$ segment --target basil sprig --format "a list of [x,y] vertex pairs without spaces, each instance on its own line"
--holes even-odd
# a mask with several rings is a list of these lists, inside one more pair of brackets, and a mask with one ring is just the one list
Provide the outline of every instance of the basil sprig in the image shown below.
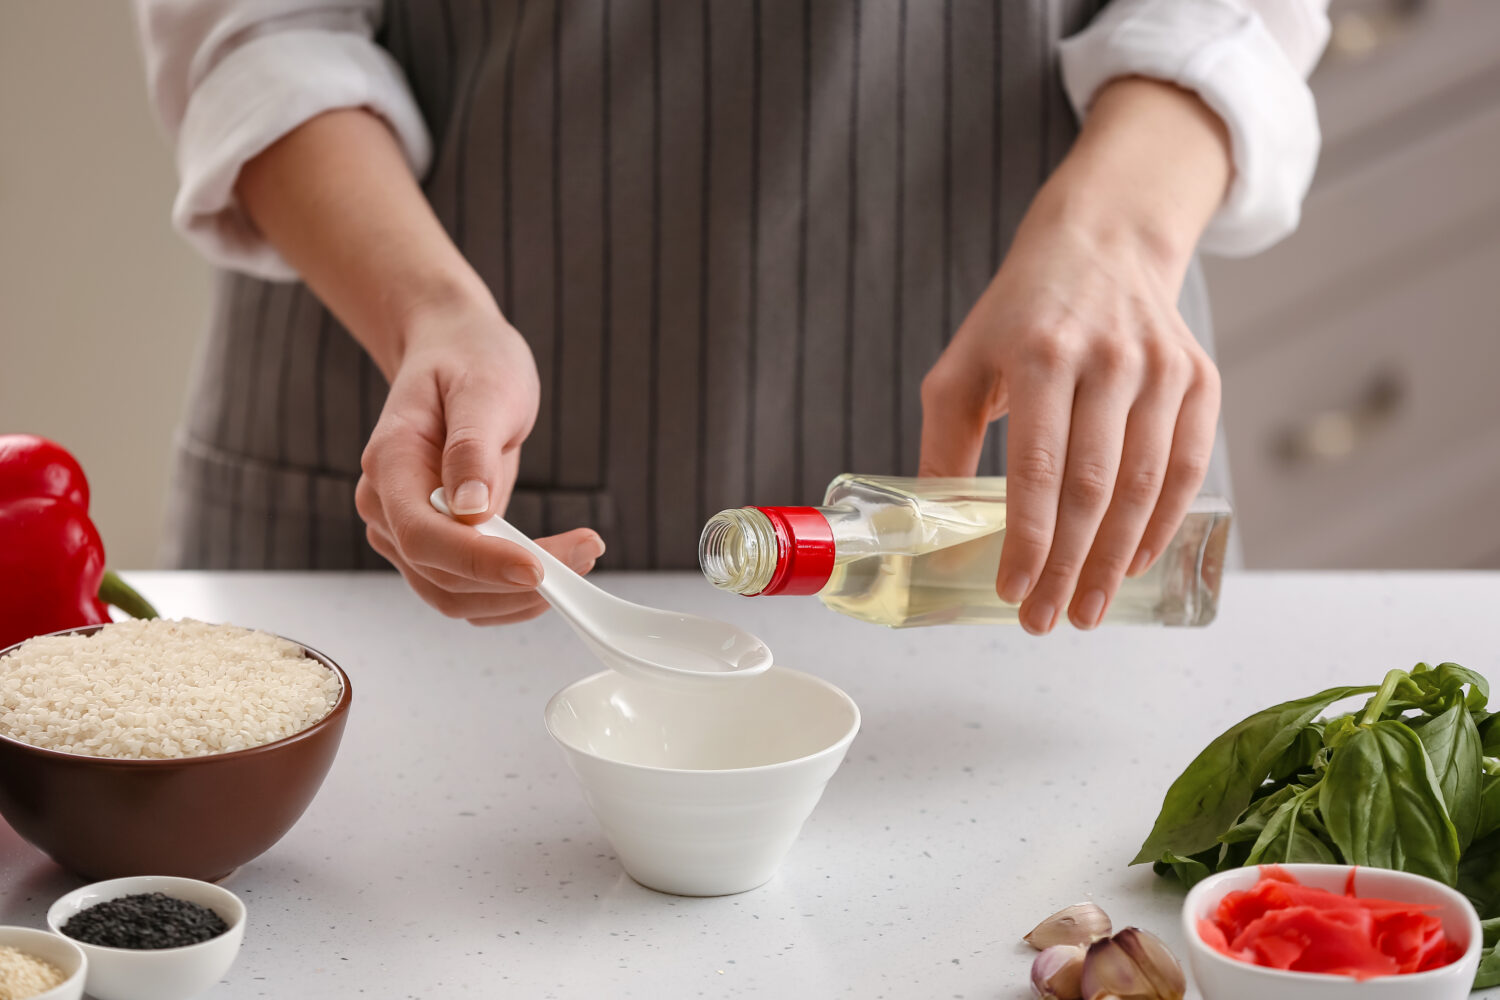
[[[1420,664],[1409,671],[1391,670],[1379,686],[1337,687],[1268,708],[1239,722],[1208,745],[1170,786],[1154,827],[1132,863],[1152,862],[1160,875],[1173,874],[1188,886],[1216,871],[1263,863],[1316,862],[1353,864],[1411,871],[1457,887],[1474,903],[1485,923],[1485,953],[1474,987],[1500,986],[1500,717],[1488,712],[1489,686],[1484,676],[1454,663]],[[1317,717],[1335,703],[1361,694],[1370,696],[1360,711],[1327,719]]]

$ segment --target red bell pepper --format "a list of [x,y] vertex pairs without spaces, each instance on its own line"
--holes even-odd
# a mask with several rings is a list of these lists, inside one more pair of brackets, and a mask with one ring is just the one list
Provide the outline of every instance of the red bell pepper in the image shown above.
[[106,572],[103,542],[88,516],[89,489],[81,467],[69,453],[55,443],[32,435],[0,435],[0,649],[42,633],[111,621],[106,605],[113,605],[136,617],[156,617],[155,609],[113,573]]

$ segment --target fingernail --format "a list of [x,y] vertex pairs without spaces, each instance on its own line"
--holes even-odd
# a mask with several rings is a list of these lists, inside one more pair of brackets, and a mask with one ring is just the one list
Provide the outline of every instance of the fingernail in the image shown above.
[[539,567],[533,565],[508,567],[501,575],[509,584],[530,589],[537,587],[542,581],[543,575]]
[[1151,554],[1148,550],[1142,549],[1138,553],[1127,571],[1127,576],[1135,577],[1145,570],[1151,559]]
[[1024,628],[1033,635],[1044,635],[1052,629],[1057,612],[1053,605],[1046,603],[1040,603],[1033,606],[1028,616],[1022,622]]
[[603,539],[596,536],[594,540],[596,550],[593,556],[595,560],[602,557],[606,550],[606,544]]
[[999,592],[1001,599],[1007,603],[1018,604],[1025,599],[1030,583],[1029,576],[1023,572],[1012,572],[1005,580]]
[[1087,592],[1080,600],[1077,609],[1075,622],[1080,628],[1091,629],[1097,626],[1105,608],[1106,596],[1101,589],[1094,589]]
[[465,515],[473,515],[485,513],[489,507],[489,491],[486,484],[477,480],[470,480],[461,484],[452,494],[449,500],[449,506],[454,514]]

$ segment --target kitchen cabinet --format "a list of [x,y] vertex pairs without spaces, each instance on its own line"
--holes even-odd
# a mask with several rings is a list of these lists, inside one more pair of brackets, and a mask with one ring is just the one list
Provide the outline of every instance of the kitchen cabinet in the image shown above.
[[1225,420],[1246,562],[1253,567],[1317,568],[1500,567],[1500,310],[1494,306],[1500,283],[1500,5],[1489,0],[1334,0],[1334,40],[1312,80],[1323,120],[1325,151],[1297,233],[1256,259],[1208,261],[1225,391]]

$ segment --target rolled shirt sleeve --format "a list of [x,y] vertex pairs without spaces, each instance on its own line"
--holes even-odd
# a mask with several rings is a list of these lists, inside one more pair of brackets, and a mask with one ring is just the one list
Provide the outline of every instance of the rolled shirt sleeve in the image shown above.
[[1228,256],[1251,255],[1273,244],[1296,229],[1303,199],[1312,180],[1321,141],[1314,102],[1306,80],[1328,39],[1327,0],[1114,0],[1086,29],[1061,43],[1062,83],[1078,115],[1085,115],[1097,92],[1112,79],[1132,75],[1163,79],[1196,93],[1225,123],[1231,140],[1234,174],[1226,199],[1205,230],[1199,245],[1205,252]]
[[135,0],[152,101],[174,145],[180,187],[172,209],[173,223],[189,242],[216,265],[274,280],[293,280],[297,274],[263,238],[236,199],[234,188],[242,166],[277,140],[315,116],[334,109],[363,107],[382,117],[396,137],[415,175],[426,172],[432,156],[430,135],[400,66],[373,38],[380,17],[380,0],[317,2],[297,0]]

